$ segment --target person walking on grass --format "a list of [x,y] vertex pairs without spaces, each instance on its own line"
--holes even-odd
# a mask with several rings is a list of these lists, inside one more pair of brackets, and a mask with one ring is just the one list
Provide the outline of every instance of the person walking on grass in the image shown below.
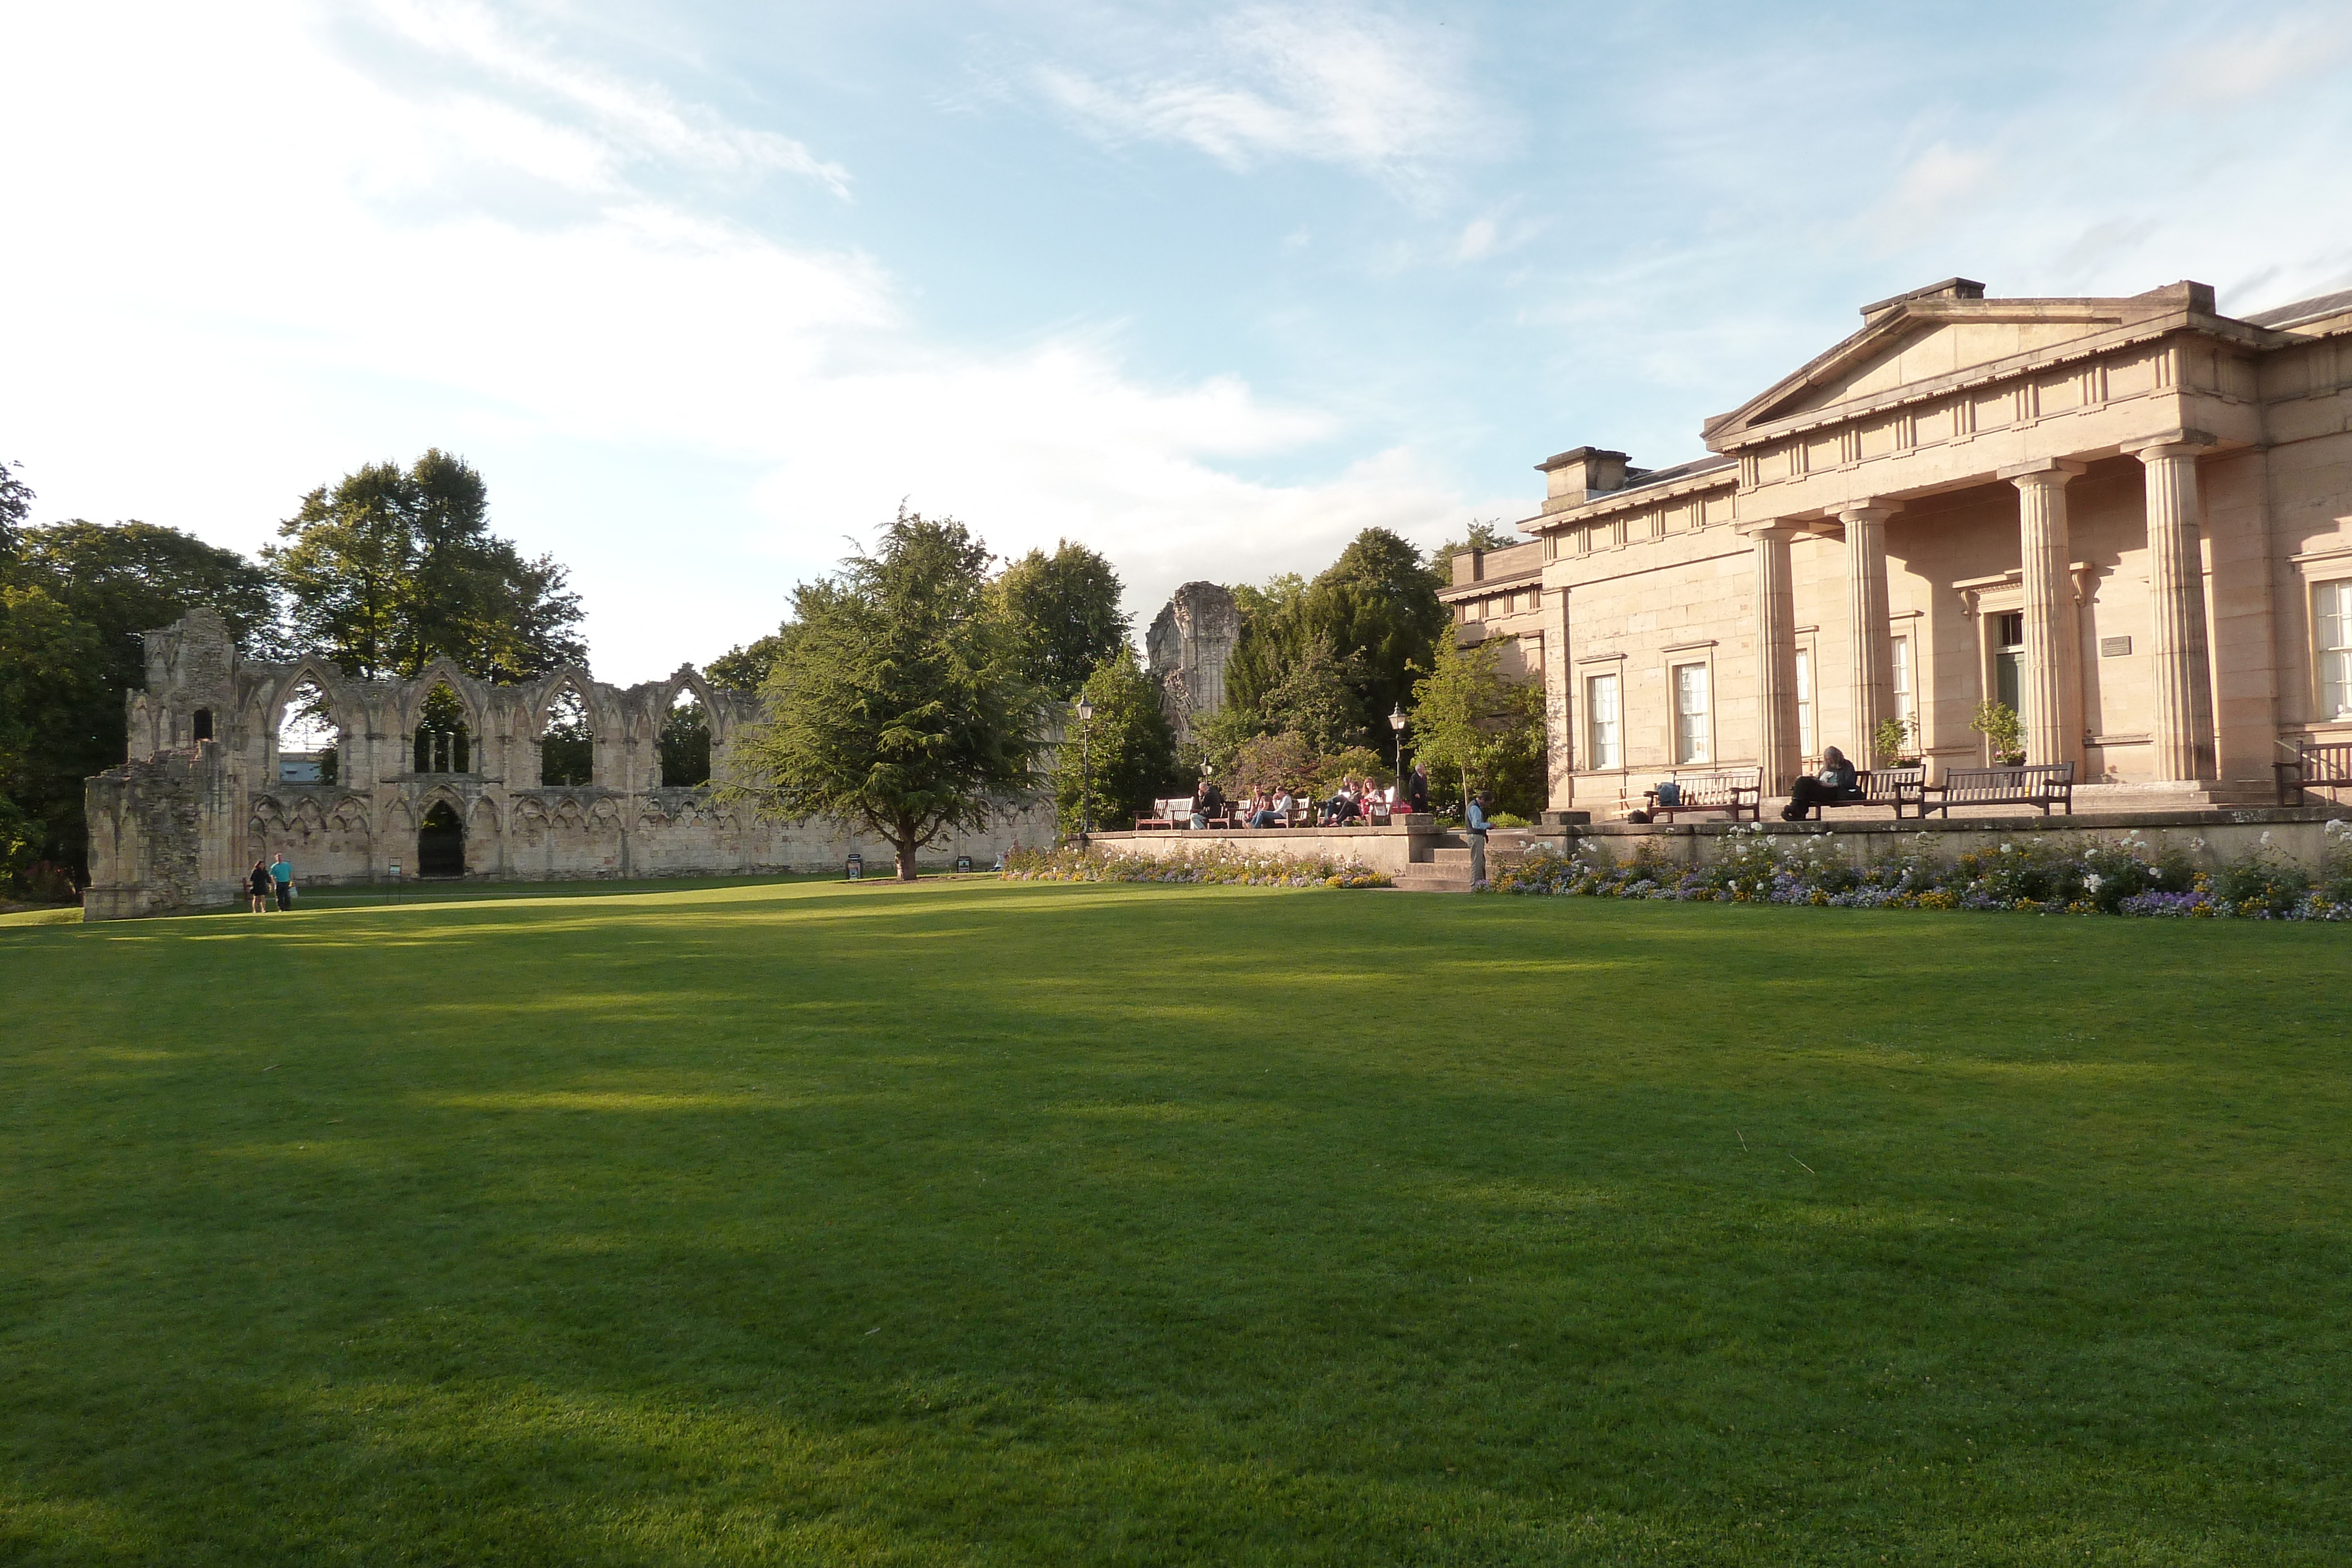
[[282,912],[290,910],[293,893],[292,869],[281,851],[268,869],[268,874],[274,883],[278,911]]
[[266,862],[257,859],[247,879],[250,896],[251,913],[260,914],[267,911],[274,884],[272,875]]
[[1487,837],[1493,808],[1492,796],[1482,789],[1469,801],[1465,815],[1465,835],[1469,841],[1471,858],[1471,876],[1474,885],[1483,885],[1487,882],[1486,864]]

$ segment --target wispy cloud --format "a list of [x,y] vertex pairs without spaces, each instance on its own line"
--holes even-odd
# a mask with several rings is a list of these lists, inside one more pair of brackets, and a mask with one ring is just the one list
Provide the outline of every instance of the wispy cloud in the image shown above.
[[2332,69],[2352,57],[2352,11],[2334,0],[2324,5],[2297,9],[2258,26],[2242,28],[2225,36],[2202,39],[2175,55],[2160,76],[2166,99],[2206,109],[2228,109],[2271,95]]
[[1237,171],[1276,159],[1300,159],[1337,164],[1369,172],[1395,173],[1468,153],[1496,134],[1495,117],[1482,107],[1468,82],[1461,47],[1440,28],[1360,8],[1248,8],[1213,18],[1191,47],[1171,53],[1206,55],[1206,67],[1188,70],[1107,73],[1055,64],[1038,67],[1033,76],[1037,90],[1094,135],[1111,142],[1150,141],[1188,145]]
[[851,176],[839,163],[819,158],[803,142],[771,131],[739,126],[698,107],[680,104],[656,85],[624,80],[565,57],[544,41],[521,37],[491,10],[473,0],[372,0],[366,15],[390,34],[446,63],[461,64],[479,73],[484,89],[502,100],[484,105],[503,120],[520,122],[534,118],[518,97],[541,98],[565,114],[570,139],[614,163],[650,161],[729,173],[779,172],[810,179],[845,197]]

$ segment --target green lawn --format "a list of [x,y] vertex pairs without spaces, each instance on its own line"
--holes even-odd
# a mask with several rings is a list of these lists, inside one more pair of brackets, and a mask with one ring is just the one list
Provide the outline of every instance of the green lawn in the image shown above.
[[920,884],[739,883],[0,931],[0,1563],[2345,1563],[2352,1555],[2352,936],[2328,927],[968,881]]

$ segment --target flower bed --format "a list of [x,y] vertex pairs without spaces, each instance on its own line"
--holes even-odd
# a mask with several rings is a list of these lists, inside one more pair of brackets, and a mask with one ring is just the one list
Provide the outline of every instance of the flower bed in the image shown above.
[[1727,832],[1715,862],[1693,868],[1670,862],[1655,841],[1645,840],[1631,859],[1620,863],[1605,846],[1581,845],[1572,854],[1538,846],[1517,866],[1498,869],[1485,892],[1872,908],[2006,910],[2153,917],[2352,921],[2352,822],[2327,823],[2326,864],[2315,871],[2294,864],[2270,849],[2270,834],[2248,855],[2210,869],[2199,867],[2190,848],[2155,852],[2137,831],[2114,841],[2036,833],[1946,861],[1933,854],[1933,835],[1920,833],[1906,850],[1858,866],[1841,855],[1833,834],[1809,835],[1793,841],[1756,826]]
[[1178,883],[1229,883],[1236,885],[1353,888],[1391,886],[1391,878],[1360,862],[1312,855],[1246,855],[1224,845],[1213,845],[1165,860],[1108,854],[1100,850],[1017,851],[1006,857],[1003,875],[1009,880]]

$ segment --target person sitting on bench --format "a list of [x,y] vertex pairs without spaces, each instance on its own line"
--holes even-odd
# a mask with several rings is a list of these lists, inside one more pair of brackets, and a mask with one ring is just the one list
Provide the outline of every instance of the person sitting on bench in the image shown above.
[[1782,809],[1782,819],[1792,821],[1805,820],[1818,803],[1860,800],[1864,796],[1854,767],[1839,748],[1832,747],[1825,748],[1822,771],[1817,777],[1801,777],[1794,781],[1789,803]]
[[1194,831],[1204,831],[1209,821],[1223,815],[1226,803],[1221,789],[1213,779],[1206,783],[1202,791],[1195,799],[1190,823]]
[[1288,814],[1294,806],[1294,799],[1285,788],[1266,808],[1261,810],[1252,818],[1252,828],[1267,829],[1286,826]]

